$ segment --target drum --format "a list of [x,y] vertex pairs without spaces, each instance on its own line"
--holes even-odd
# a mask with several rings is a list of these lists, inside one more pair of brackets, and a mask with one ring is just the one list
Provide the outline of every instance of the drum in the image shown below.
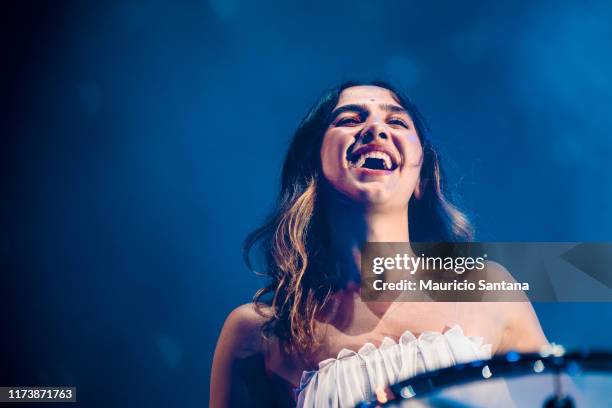
[[557,348],[557,352],[523,354],[512,352],[505,355],[499,355],[489,360],[457,365],[447,368],[422,374],[390,386],[388,401],[361,403],[359,407],[423,408],[428,407],[447,408],[515,407],[571,408],[576,407],[603,407],[612,406],[612,353],[604,351],[576,351],[567,353]]

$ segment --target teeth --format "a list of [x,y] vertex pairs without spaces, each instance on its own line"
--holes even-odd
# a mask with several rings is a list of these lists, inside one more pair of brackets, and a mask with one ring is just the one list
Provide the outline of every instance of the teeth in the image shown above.
[[385,169],[392,169],[392,161],[390,157],[387,153],[379,151],[370,151],[361,155],[357,161],[351,167],[362,168],[367,158],[375,158],[384,160],[384,165]]
[[366,156],[365,155],[361,155],[358,160],[354,165],[354,167],[361,168],[364,164],[366,160]]

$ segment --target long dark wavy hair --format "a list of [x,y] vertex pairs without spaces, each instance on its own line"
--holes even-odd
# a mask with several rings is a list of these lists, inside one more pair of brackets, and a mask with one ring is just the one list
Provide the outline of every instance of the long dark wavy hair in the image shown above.
[[[320,159],[320,151],[324,135],[330,123],[331,115],[343,90],[353,86],[372,85],[388,89],[411,117],[418,133],[424,154],[420,175],[421,198],[417,199],[413,196],[409,203],[409,234],[413,242],[467,242],[473,239],[473,230],[466,216],[449,201],[439,156],[429,139],[429,128],[415,105],[395,87],[384,81],[357,82],[351,81],[342,84],[326,92],[312,107],[298,126],[284,161],[279,198],[276,206],[263,225],[248,235],[244,245],[244,257],[249,268],[253,270],[250,253],[257,247],[261,252],[264,265],[262,273],[268,278],[268,284],[256,293],[253,300],[258,310],[268,318],[264,328],[264,335],[272,334],[280,340],[283,345],[299,352],[306,352],[319,344],[315,334],[315,321],[334,292],[343,287],[343,278],[329,249],[329,233],[326,226],[325,179],[322,174]],[[264,305],[271,313],[261,312]]]

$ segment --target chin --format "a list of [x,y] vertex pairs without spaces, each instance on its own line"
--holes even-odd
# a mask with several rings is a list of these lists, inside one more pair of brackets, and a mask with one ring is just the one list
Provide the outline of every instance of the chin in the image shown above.
[[365,204],[380,205],[389,203],[391,200],[391,194],[387,191],[381,188],[378,188],[374,186],[368,186],[368,188],[360,189],[359,194],[360,201]]

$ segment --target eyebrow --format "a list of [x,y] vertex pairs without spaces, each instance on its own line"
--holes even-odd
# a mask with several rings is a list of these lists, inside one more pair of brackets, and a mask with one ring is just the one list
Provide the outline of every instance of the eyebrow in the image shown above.
[[[330,122],[332,122],[341,114],[345,112],[351,112],[358,113],[360,116],[368,114],[369,110],[365,104],[348,104],[339,107],[335,109],[332,113]],[[384,111],[389,112],[404,113],[408,115],[408,112],[402,107],[398,105],[390,104],[379,104],[379,108]]]
[[402,107],[398,105],[388,104],[382,104],[378,106],[384,111],[391,112],[404,113],[408,114],[408,112]]

